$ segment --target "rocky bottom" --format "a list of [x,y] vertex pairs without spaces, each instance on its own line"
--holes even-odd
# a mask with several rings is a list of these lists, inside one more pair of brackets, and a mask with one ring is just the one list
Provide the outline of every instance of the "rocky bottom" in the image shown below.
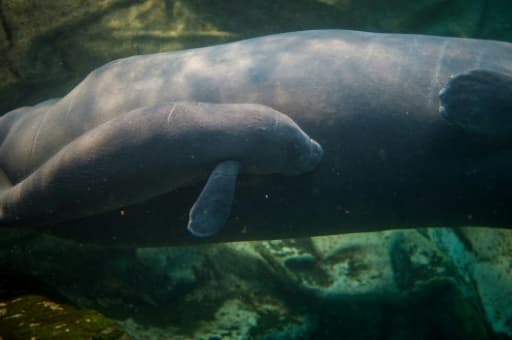
[[[336,338],[361,339],[387,338],[396,339],[512,339],[512,231],[468,228],[406,230],[272,241],[248,242],[181,247],[132,249],[114,249],[82,245],[37,234],[21,232],[1,232],[0,240],[0,334],[7,339],[53,338],[94,339],[328,339]],[[26,289],[11,283],[19,276],[24,278]]]

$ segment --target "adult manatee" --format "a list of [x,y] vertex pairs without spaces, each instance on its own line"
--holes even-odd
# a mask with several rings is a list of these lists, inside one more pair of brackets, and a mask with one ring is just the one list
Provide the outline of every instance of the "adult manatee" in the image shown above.
[[[239,178],[232,209],[225,226],[211,240],[236,240],[299,236],[405,227],[478,225],[508,227],[512,226],[512,209],[508,208],[512,197],[512,118],[512,45],[502,42],[415,35],[381,34],[336,30],[325,30],[281,34],[199,49],[132,57],[115,61],[95,70],[64,98],[9,112],[0,122],[0,167],[4,172],[6,191],[44,168],[53,157],[79,139],[112,120],[134,111],[174,102],[197,102],[226,104],[253,103],[284,113],[323,147],[324,156],[314,171],[297,176],[263,175],[249,172]],[[85,218],[58,223],[66,212],[57,210],[37,228],[60,235],[84,240],[138,244],[169,244],[198,240],[185,231],[191,208],[205,185],[191,180],[190,185],[178,186],[143,200],[132,200],[103,209],[92,209]],[[148,178],[138,172],[136,166],[120,169],[137,189],[143,191]],[[86,200],[95,188],[74,191],[76,200]],[[21,217],[13,225],[31,225],[36,217],[25,221]],[[73,172],[63,171],[71,185],[75,180]],[[47,185],[51,198],[62,192]],[[35,208],[44,200],[43,195],[29,204]],[[92,167],[83,173],[94,178],[96,170]],[[114,167],[119,158],[114,157],[105,167]],[[154,148],[148,146],[136,151],[151,153]],[[180,171],[178,167],[157,172]],[[257,152],[272,152],[271,146]],[[213,185],[214,193],[224,185]],[[236,171],[228,167],[231,179]],[[119,153],[125,150],[120,142]],[[220,196],[229,197],[229,190]]]

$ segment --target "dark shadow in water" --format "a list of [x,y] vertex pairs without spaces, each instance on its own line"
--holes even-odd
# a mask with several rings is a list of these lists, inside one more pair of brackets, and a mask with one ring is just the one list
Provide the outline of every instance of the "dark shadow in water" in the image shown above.
[[3,301],[21,296],[34,294],[46,296],[57,302],[69,304],[71,302],[67,299],[54,288],[47,285],[33,276],[28,276],[13,270],[3,269],[0,266],[0,301]]

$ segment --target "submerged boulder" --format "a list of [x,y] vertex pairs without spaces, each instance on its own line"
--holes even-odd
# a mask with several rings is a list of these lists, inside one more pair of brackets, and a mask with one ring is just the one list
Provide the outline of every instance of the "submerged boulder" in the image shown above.
[[124,339],[130,339],[117,323],[92,310],[79,309],[70,305],[55,302],[43,296],[35,295],[24,295],[0,301],[0,334],[7,339],[100,339],[104,340],[113,339],[119,340]]

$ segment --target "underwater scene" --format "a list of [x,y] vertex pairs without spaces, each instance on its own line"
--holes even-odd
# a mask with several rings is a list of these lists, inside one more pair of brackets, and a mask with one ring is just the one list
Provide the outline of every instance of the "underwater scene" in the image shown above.
[[268,339],[512,339],[512,38],[512,2],[508,0],[299,0],[295,1],[147,0],[0,0],[0,340],[17,339]]

